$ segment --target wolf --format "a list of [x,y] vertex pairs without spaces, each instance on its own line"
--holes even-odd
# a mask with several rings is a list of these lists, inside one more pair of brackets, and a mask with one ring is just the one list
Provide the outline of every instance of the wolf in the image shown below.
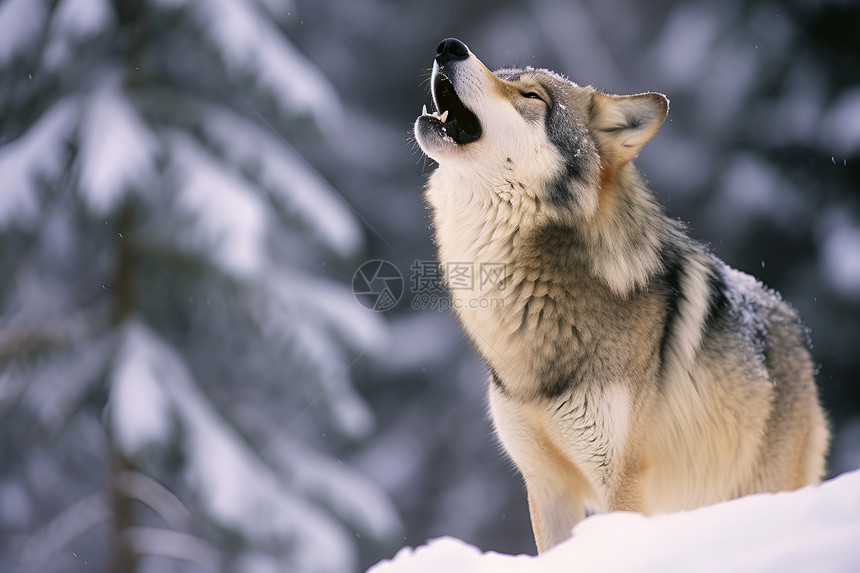
[[[425,193],[442,271],[455,263],[504,269],[493,279],[450,290],[461,326],[489,367],[489,406],[498,437],[524,478],[537,550],[541,553],[570,536],[573,526],[589,512],[624,510],[651,514],[684,510],[753,493],[795,489],[822,479],[829,440],[828,422],[819,401],[805,329],[790,306],[754,278],[727,266],[663,211],[632,162],[643,145],[655,135],[667,116],[669,103],[663,94],[609,95],[545,69],[505,68],[492,72],[460,41],[449,37],[438,45],[431,76],[432,112],[425,108],[414,124],[414,136],[422,151],[438,164],[427,183]],[[502,304],[474,304],[484,299],[502,300]]]

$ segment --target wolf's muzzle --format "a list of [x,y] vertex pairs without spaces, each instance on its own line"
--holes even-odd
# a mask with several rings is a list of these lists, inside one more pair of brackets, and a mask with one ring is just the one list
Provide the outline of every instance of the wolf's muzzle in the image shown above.
[[463,75],[475,74],[473,67],[480,65],[478,61],[470,61],[471,54],[465,43],[453,38],[447,38],[438,44],[431,76],[431,94],[435,110],[429,113],[425,105],[415,125],[416,136],[426,153],[429,146],[471,143],[479,139],[482,131],[479,119],[466,105],[457,92],[457,86],[474,86],[475,82],[462,79]]

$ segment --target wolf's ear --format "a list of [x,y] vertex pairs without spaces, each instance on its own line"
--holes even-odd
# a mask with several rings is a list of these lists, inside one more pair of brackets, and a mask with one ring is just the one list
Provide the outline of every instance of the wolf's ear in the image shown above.
[[601,156],[604,160],[617,168],[635,157],[643,145],[655,135],[668,114],[669,100],[663,95],[656,92],[625,96],[609,95],[594,91],[592,97],[592,102],[590,110],[590,129],[598,145]]

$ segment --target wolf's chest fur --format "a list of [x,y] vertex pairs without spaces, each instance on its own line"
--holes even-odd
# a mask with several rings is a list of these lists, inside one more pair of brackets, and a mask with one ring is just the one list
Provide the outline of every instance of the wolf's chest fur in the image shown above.
[[[437,237],[443,268],[465,262],[479,274],[484,267],[497,271],[492,281],[473,280],[470,288],[459,286],[450,289],[457,315],[476,346],[497,374],[497,383],[510,394],[530,399],[540,396],[552,398],[569,386],[598,382],[656,368],[655,358],[660,340],[659,332],[648,331],[643,325],[661,322],[662,300],[671,294],[658,287],[624,296],[614,293],[594,277],[583,253],[570,243],[574,238],[563,229],[537,228],[516,224],[511,216],[503,226],[480,224],[485,214],[469,213],[470,209],[461,207],[453,215],[452,221],[439,221]],[[510,206],[493,205],[490,209],[511,210]],[[470,224],[464,224],[460,219],[471,215]]]

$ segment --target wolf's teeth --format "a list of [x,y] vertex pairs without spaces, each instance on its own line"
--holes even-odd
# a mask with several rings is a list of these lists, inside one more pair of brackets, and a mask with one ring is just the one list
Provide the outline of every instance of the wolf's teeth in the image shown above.
[[422,116],[432,117],[444,123],[446,122],[448,115],[448,110],[440,114],[438,111],[428,112],[426,104],[422,105]]

